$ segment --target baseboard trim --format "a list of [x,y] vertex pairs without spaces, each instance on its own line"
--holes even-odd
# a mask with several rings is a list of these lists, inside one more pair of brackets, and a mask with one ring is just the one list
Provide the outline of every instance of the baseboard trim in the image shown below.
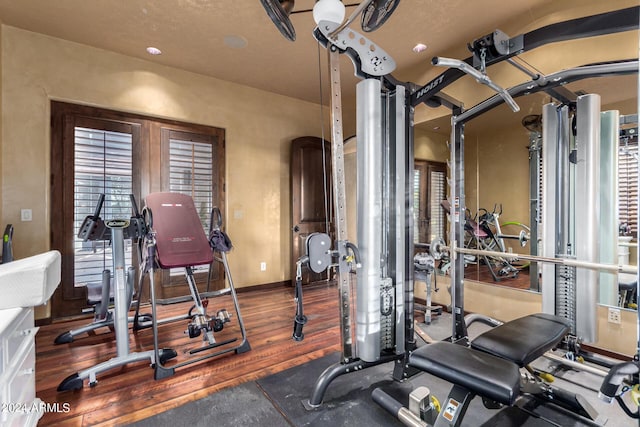
[[269,290],[283,287],[288,288],[292,287],[290,279],[289,280],[281,281],[249,286],[243,287],[237,287],[235,292],[239,294],[247,292],[262,290]]

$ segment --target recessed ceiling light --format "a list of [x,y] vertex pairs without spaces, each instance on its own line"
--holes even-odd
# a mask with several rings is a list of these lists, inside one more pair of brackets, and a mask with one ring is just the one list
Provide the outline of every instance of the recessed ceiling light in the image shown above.
[[150,47],[152,46],[148,47],[147,46],[146,50],[149,54],[154,55],[159,55],[162,53],[161,50],[155,47]]
[[426,45],[422,43],[418,43],[412,48],[413,52],[418,53],[425,51],[427,48],[427,46]]
[[225,45],[231,48],[238,49],[246,47],[248,43],[247,39],[241,36],[231,35],[226,35],[223,40]]

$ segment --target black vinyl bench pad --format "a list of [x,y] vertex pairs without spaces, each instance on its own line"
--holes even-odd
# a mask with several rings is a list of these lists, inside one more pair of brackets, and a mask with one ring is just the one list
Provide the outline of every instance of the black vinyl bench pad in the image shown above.
[[460,345],[443,341],[426,345],[411,353],[409,360],[409,365],[418,369],[432,374],[447,381],[464,387],[476,394],[507,405],[512,405],[519,394],[520,386],[520,373],[517,365],[507,360]]
[[522,367],[528,364],[556,346],[570,330],[570,325],[567,320],[550,314],[539,313],[522,317],[493,328],[481,334],[470,343],[472,348],[513,362]]

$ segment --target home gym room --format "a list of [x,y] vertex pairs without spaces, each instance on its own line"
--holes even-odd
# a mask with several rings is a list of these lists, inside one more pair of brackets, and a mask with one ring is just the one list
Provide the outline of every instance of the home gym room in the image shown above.
[[0,226],[4,229],[0,275],[0,425],[85,426],[107,425],[442,426],[639,425],[638,204],[638,68],[640,5],[637,0],[572,0],[474,1],[398,0],[112,1],[0,0]]

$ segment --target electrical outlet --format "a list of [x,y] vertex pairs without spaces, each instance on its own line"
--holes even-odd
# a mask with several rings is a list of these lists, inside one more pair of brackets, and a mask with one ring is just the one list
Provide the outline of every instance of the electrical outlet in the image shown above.
[[261,262],[260,265],[260,271],[266,271],[267,267],[267,266],[266,262]]
[[621,324],[621,314],[620,309],[614,308],[609,308],[608,311],[608,322],[610,323],[617,324]]

